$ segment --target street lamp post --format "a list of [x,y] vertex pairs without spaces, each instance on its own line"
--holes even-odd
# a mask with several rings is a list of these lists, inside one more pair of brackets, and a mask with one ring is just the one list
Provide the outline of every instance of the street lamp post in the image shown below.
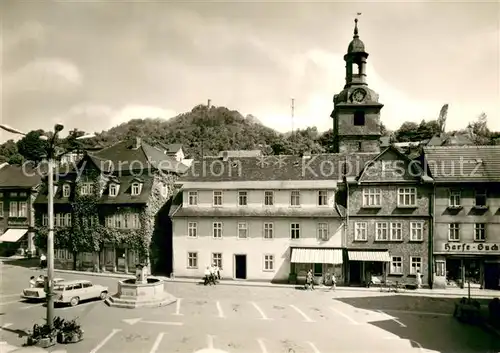
[[[53,290],[54,268],[54,181],[53,177],[54,169],[54,164],[56,157],[55,152],[55,148],[57,136],[64,128],[64,126],[60,124],[56,124],[54,128],[54,132],[52,137],[49,142],[47,153],[48,167],[48,225],[47,250],[47,282],[46,291],[47,305],[46,320],[51,329],[53,328],[54,316],[54,294]],[[6,125],[0,124],[0,128],[9,132],[26,136],[27,135],[23,132]],[[94,137],[94,135],[86,135],[76,138],[79,140]],[[48,140],[47,136],[40,136],[41,139]]]
[[47,323],[51,329],[53,328],[54,316],[54,294],[53,290],[54,268],[54,182],[53,175],[54,169],[55,147],[56,139],[59,132],[63,130],[63,125],[55,124],[54,133],[49,143],[47,154],[48,164],[48,223],[47,252],[47,291],[46,295],[47,301]]

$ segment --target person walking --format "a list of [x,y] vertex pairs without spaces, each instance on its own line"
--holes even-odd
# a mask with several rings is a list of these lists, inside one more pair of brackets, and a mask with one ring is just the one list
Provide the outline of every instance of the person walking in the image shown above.
[[332,285],[331,289],[334,290],[336,289],[336,278],[335,274],[332,274]]
[[204,285],[206,286],[208,284],[212,285],[211,276],[212,275],[211,270],[209,266],[207,266],[204,273],[205,278],[204,279]]
[[308,286],[310,290],[314,290],[313,275],[312,270],[311,268],[308,272],[307,276],[307,280]]

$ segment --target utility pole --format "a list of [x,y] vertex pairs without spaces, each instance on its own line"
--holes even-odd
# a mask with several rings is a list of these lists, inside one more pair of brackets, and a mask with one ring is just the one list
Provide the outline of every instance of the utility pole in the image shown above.
[[[207,103],[207,107],[204,120],[208,123],[209,111],[211,107],[211,99],[208,99]],[[202,136],[201,145],[201,158],[203,161],[204,155],[204,136]],[[202,125],[202,135],[205,135],[206,128],[205,125]]]
[[294,128],[294,101],[295,101],[293,97],[291,100],[291,116],[292,132],[292,136],[293,138]]

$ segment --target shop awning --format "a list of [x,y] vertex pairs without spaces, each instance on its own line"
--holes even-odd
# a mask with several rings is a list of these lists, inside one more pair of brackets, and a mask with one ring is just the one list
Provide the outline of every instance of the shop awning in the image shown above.
[[327,249],[305,248],[292,248],[291,261],[293,263],[306,263],[310,264],[314,263],[323,264],[342,264],[343,262],[341,249]]
[[5,233],[0,236],[0,242],[16,242],[20,239],[26,234],[27,230],[28,229],[8,229]]
[[377,262],[390,262],[391,260],[390,256],[388,251],[348,251],[348,257],[350,261],[356,261]]

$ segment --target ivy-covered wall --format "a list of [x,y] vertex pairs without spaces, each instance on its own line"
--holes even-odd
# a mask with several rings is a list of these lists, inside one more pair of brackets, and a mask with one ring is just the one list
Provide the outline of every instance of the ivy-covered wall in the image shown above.
[[[170,232],[165,227],[161,219],[168,216],[168,211],[165,212],[165,206],[172,195],[177,176],[167,173],[147,171],[153,175],[140,177],[153,179],[151,192],[146,205],[99,204],[103,189],[108,186],[108,178],[97,170],[92,168],[87,168],[79,180],[75,180],[72,186],[72,193],[68,203],[64,204],[56,203],[54,212],[68,212],[72,214],[71,227],[55,229],[55,249],[67,249],[73,256],[73,268],[78,269],[77,258],[79,253],[94,253],[94,270],[99,271],[103,266],[98,262],[103,259],[102,254],[105,247],[113,246],[117,248],[125,248],[131,250],[138,255],[139,261],[150,264],[153,268],[167,258],[171,261],[172,250],[165,245],[164,238],[169,236]],[[121,229],[106,227],[106,216],[119,213],[127,213],[130,212],[139,213],[140,229]],[[47,204],[37,207],[36,217],[36,230],[35,241],[37,246],[45,250],[48,231],[47,227],[42,225],[43,214],[47,212]],[[81,195],[81,188],[83,183],[93,183],[93,193],[89,195]],[[162,185],[168,185],[168,195],[162,194]],[[97,220],[93,224],[89,221],[92,217]]]

